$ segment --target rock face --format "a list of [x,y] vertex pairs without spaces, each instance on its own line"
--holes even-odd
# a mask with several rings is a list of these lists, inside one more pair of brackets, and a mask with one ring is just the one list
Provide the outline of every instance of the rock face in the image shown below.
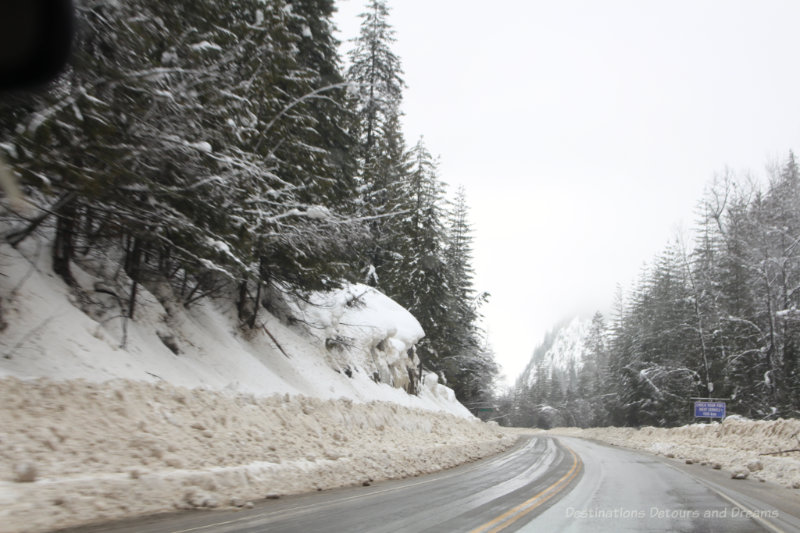
[[309,335],[315,336],[326,350],[329,365],[352,378],[353,371],[363,372],[377,382],[391,385],[413,394],[418,392],[421,380],[420,361],[416,353],[415,344],[426,335],[416,318],[404,308],[374,288],[359,284],[352,284],[331,292],[312,294],[308,301],[287,302],[288,314],[308,326]]

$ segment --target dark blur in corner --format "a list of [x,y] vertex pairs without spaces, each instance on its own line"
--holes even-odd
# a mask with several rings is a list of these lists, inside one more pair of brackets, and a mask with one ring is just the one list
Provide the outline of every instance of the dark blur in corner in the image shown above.
[[0,91],[35,89],[57,77],[69,59],[74,26],[74,12],[71,0],[0,0]]

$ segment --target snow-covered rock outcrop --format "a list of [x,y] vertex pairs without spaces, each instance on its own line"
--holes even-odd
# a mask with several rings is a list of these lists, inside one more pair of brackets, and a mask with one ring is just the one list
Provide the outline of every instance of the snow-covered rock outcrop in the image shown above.
[[417,392],[420,376],[419,372],[420,362],[416,354],[415,345],[425,334],[418,321],[404,308],[374,288],[359,284],[348,284],[341,289],[325,293],[316,293],[306,302],[299,300],[291,302],[295,313],[308,328],[309,333],[317,338],[328,353],[328,359],[333,367],[343,373],[365,372],[375,381],[413,392]]

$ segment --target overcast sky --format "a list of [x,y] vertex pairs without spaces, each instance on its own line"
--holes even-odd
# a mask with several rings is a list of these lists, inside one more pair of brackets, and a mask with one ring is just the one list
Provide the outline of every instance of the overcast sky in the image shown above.
[[[800,2],[769,0],[614,0],[390,0],[390,22],[396,30],[395,52],[401,57],[407,85],[403,103],[405,140],[411,145],[423,134],[431,152],[441,157],[440,178],[451,186],[465,185],[475,234],[476,289],[493,294],[484,311],[491,342],[509,383],[514,381],[549,328],[570,314],[609,309],[618,283],[628,288],[641,270],[681,228],[691,229],[696,206],[712,176],[728,167],[740,174],[764,175],[766,166],[800,147]],[[365,0],[337,0],[341,40],[356,37]]]

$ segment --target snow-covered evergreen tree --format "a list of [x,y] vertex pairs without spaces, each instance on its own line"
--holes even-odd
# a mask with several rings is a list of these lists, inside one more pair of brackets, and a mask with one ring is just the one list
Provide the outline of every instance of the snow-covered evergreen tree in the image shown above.
[[[171,290],[187,304],[219,291],[238,294],[240,319],[255,326],[259,307],[280,290],[302,296],[311,290],[326,290],[367,270],[373,283],[411,309],[428,332],[419,353],[426,365],[457,385],[461,396],[491,395],[490,384],[497,371],[490,347],[478,334],[475,298],[472,289],[466,207],[462,200],[448,237],[444,192],[433,157],[422,143],[407,151],[401,128],[402,73],[399,60],[390,50],[394,39],[385,0],[373,0],[368,4],[346,82],[332,32],[333,0],[237,0],[176,4],[145,0],[106,3],[79,0],[77,52],[66,74],[46,92],[14,96],[0,103],[0,145],[39,211],[27,220],[19,213],[8,214],[14,227],[4,237],[15,246],[53,217],[53,268],[68,283],[75,282],[70,265],[94,255],[123,268],[110,268],[123,314],[135,318],[138,285],[151,284]],[[455,364],[449,371],[443,361],[447,358]]]
[[[124,250],[126,270],[134,283],[156,275],[174,280],[188,301],[217,284],[217,279],[281,282],[300,289],[325,288],[345,274],[361,229],[348,213],[335,210],[342,196],[355,196],[354,182],[339,179],[352,170],[333,144],[340,143],[346,152],[343,85],[336,94],[338,61],[332,48],[329,3],[305,4],[297,12],[283,0],[228,0],[212,4],[167,4],[145,0],[122,3],[79,3],[80,29],[78,51],[70,69],[51,91],[38,95],[20,95],[3,107],[5,144],[13,147],[10,160],[41,205],[54,204],[57,218],[54,258],[56,269],[69,282],[69,265],[76,247],[115,243]],[[319,45],[302,47],[309,32],[303,21],[313,21]]]
[[[620,425],[675,425],[692,421],[691,397],[712,397],[729,399],[728,412],[759,418],[798,415],[798,345],[800,282],[800,215],[800,176],[792,153],[785,164],[775,170],[765,191],[749,180],[740,182],[728,172],[715,180],[701,203],[701,218],[692,248],[680,239],[666,247],[626,295],[619,289],[611,324],[604,328],[599,321],[591,328],[587,362],[577,373],[578,386],[574,389],[569,374],[550,372],[550,384],[540,384],[541,391],[530,391],[535,398],[553,397],[553,378],[561,381],[567,406],[588,397],[601,410],[595,410],[594,423]],[[592,387],[593,376],[586,373],[602,375],[603,386]],[[538,419],[538,424],[549,424],[550,420]],[[523,409],[538,409],[526,404]],[[535,386],[528,378],[527,387]]]
[[452,297],[445,261],[444,188],[438,177],[436,163],[421,138],[410,153],[411,167],[407,176],[402,183],[402,214],[394,224],[396,236],[392,243],[391,259],[381,284],[386,293],[410,310],[420,322],[427,335],[420,345],[420,358],[423,364],[436,371],[442,371],[442,359],[449,350],[443,334],[450,318]]
[[352,88],[351,93],[356,116],[352,134],[356,140],[356,159],[358,164],[360,191],[359,202],[361,215],[369,220],[371,237],[364,251],[365,258],[364,273],[367,282],[387,290],[381,278],[390,270],[397,238],[396,217],[402,212],[403,194],[402,183],[408,171],[407,150],[400,123],[402,95],[405,86],[400,60],[391,49],[395,40],[394,31],[388,21],[389,9],[385,0],[370,0],[361,16],[360,33],[350,54],[350,66],[347,76]]
[[477,294],[474,287],[472,261],[472,245],[473,239],[465,190],[460,186],[447,214],[445,257],[445,265],[447,274],[450,300],[448,318],[448,324],[442,333],[449,351],[447,358],[453,363],[449,365],[449,382],[462,400],[468,404],[472,402],[481,403],[493,394],[493,385],[499,370],[491,352],[485,345],[478,323],[480,318],[479,307],[489,296],[485,293]]

